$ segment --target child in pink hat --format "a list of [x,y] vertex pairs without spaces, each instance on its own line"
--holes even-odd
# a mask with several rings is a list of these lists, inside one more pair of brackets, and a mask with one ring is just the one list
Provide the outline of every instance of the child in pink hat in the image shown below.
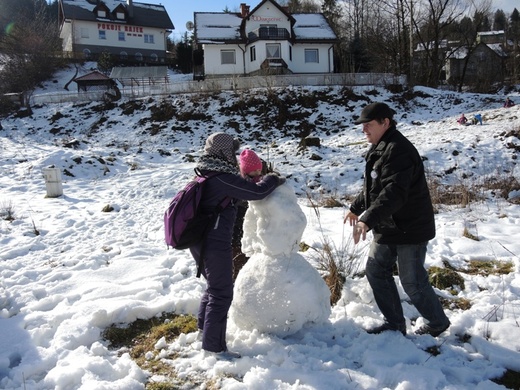
[[255,152],[249,149],[244,149],[241,153],[239,159],[240,171],[243,177],[247,179],[250,179],[255,182],[257,182],[261,179],[263,165],[261,160]]
[[[245,264],[249,258],[241,251],[241,240],[243,236],[243,224],[248,205],[248,201],[240,201],[238,204],[234,228],[232,240],[233,256],[233,280],[235,280],[240,270]],[[255,182],[259,182],[262,176],[263,165],[262,161],[255,152],[249,149],[244,149],[241,153],[239,159],[239,163],[241,175],[246,179]]]

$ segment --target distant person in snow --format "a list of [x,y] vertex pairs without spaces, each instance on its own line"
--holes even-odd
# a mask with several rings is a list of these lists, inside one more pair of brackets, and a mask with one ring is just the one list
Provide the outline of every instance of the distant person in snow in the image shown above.
[[472,124],[476,125],[478,124],[482,125],[483,124],[483,120],[481,114],[475,114],[473,118],[472,119]]
[[[240,270],[245,264],[247,262],[248,258],[242,251],[241,241],[243,236],[243,227],[244,219],[248,206],[248,201],[242,200],[237,202],[237,214],[235,222],[232,240],[233,256],[233,280],[235,280]],[[241,176],[247,180],[257,183],[264,173],[264,165],[262,161],[254,151],[249,149],[244,149],[241,153],[239,159],[239,164]]]
[[504,103],[503,107],[508,108],[513,106],[516,104],[508,97],[506,97],[506,99]]
[[425,320],[425,324],[416,330],[415,334],[429,334],[435,337],[443,332],[451,325],[434,290],[429,282],[429,277],[424,265],[428,241],[435,237],[434,213],[421,157],[412,143],[396,129],[396,123],[393,117],[395,113],[386,103],[373,103],[366,106],[355,123],[364,125],[362,130],[371,146],[365,158],[364,188],[353,202],[344,218],[344,224],[348,221],[353,228],[353,239],[355,244],[366,239],[367,232],[371,230],[373,235],[365,270],[368,281],[373,291],[376,302],[384,317],[384,324],[366,331],[374,335],[386,331],[396,331],[406,335],[406,323],[398,291],[394,279],[393,272],[394,266],[397,262],[401,284],[413,304]]
[[466,125],[468,121],[468,120],[463,113],[457,120],[458,123],[462,125]]
[[240,143],[231,136],[225,133],[220,132],[210,135],[206,140],[203,154],[198,161],[196,168],[204,174],[215,172],[220,173],[206,182],[199,207],[203,210],[213,210],[226,197],[233,199],[220,214],[214,227],[208,234],[202,243],[190,248],[190,252],[200,267],[202,275],[206,278],[207,287],[202,296],[199,308],[197,326],[202,335],[202,349],[224,359],[240,358],[238,353],[228,351],[226,343],[226,330],[228,313],[233,297],[233,291],[232,236],[236,213],[236,201],[241,200],[257,200],[265,198],[279,185],[283,183],[285,179],[274,174],[267,174],[257,183],[244,179],[240,174],[236,154]]

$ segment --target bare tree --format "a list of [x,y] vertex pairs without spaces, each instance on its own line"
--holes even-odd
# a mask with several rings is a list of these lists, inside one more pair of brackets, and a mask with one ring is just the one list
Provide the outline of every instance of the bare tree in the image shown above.
[[36,85],[50,76],[61,61],[61,45],[57,25],[48,15],[46,11],[47,3],[39,1],[33,4],[40,6],[34,9],[34,14],[17,15],[18,19],[10,28],[7,34],[0,37],[0,52],[4,54],[0,56],[0,63],[2,70],[0,74],[0,84],[3,92],[23,92],[25,105],[29,108],[29,100]]
[[[459,24],[459,28],[456,35],[460,42],[458,50],[464,50],[466,54],[464,58],[462,70],[457,88],[459,92],[461,91],[465,82],[468,66],[477,45],[477,40],[478,32],[488,30],[487,22],[491,13],[491,0],[471,0],[470,5],[469,12],[474,11],[474,15],[473,20],[467,17],[463,18]],[[482,77],[486,77],[485,71]],[[496,64],[489,64],[492,66],[496,66]]]
[[376,7],[369,9],[370,13],[370,17],[365,24],[365,38],[368,51],[371,55],[372,71],[389,72],[397,74],[404,74],[408,73],[409,67],[410,23],[409,8],[404,0],[385,0],[378,3]]
[[413,14],[411,19],[414,27],[414,34],[417,38],[419,47],[422,54],[417,69],[414,65],[414,79],[418,80],[430,87],[437,87],[446,58],[447,53],[445,47],[449,38],[450,26],[463,15],[464,9],[458,0],[422,0],[416,3],[410,2],[413,7]]

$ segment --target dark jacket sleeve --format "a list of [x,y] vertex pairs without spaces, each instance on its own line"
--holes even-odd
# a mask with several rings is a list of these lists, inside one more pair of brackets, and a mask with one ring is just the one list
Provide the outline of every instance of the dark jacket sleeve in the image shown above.
[[221,242],[225,245],[231,247],[232,234],[236,215],[236,200],[259,200],[264,198],[271,194],[278,185],[278,178],[273,175],[266,175],[259,183],[254,183],[247,180],[238,175],[223,173],[208,179],[205,184],[200,206],[203,211],[213,211],[218,204],[225,198],[230,198],[231,201],[220,214],[217,224],[210,232],[208,238],[210,240],[217,240]]
[[350,211],[351,211],[356,215],[358,216],[362,214],[365,210],[365,204],[364,197],[365,191],[363,190],[362,192],[358,194],[358,195],[352,203],[350,207]]
[[216,177],[216,181],[220,181],[222,187],[228,196],[236,199],[247,200],[259,200],[264,198],[270,194],[278,186],[278,178],[274,175],[266,175],[260,182],[256,183],[247,180],[237,175],[222,175]]

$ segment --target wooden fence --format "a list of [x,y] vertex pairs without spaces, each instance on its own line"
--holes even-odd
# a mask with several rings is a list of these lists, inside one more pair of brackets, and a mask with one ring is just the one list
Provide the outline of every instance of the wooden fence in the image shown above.
[[[272,88],[300,86],[404,86],[407,82],[406,76],[386,73],[350,73],[346,74],[313,74],[279,75],[243,77],[206,78],[205,80],[176,82],[155,85],[125,86],[120,87],[122,97],[135,98],[150,96],[166,96],[171,94],[188,93],[213,92],[229,90],[246,90],[258,88]],[[60,92],[35,95],[31,96],[31,104],[59,103],[89,101],[97,101],[105,99],[105,91],[81,91],[77,92]]]

